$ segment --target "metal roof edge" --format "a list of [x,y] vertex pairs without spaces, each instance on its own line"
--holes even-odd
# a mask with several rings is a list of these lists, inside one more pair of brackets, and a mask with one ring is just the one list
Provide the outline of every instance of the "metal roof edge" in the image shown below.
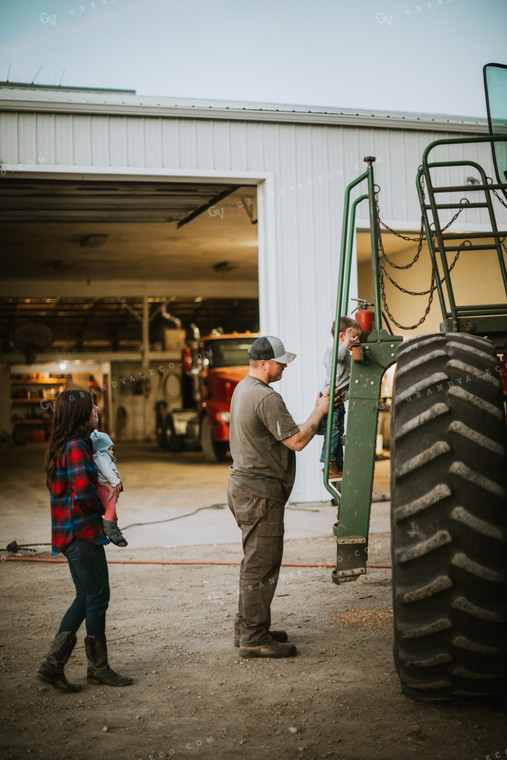
[[0,89],[10,89],[16,91],[25,89],[40,92],[46,90],[54,92],[63,92],[78,93],[89,92],[93,94],[114,94],[137,95],[137,91],[133,89],[115,88],[90,87],[58,85],[51,85],[47,84],[41,85],[33,83],[14,82],[8,81],[0,81]]
[[354,126],[425,131],[443,131],[467,133],[488,133],[487,121],[441,119],[424,114],[418,115],[387,115],[299,111],[268,110],[244,107],[238,108],[208,106],[204,107],[189,107],[136,104],[57,102],[6,99],[0,102],[0,111],[84,114],[94,114],[118,116],[140,116],[160,118],[200,119],[305,124],[336,126]]

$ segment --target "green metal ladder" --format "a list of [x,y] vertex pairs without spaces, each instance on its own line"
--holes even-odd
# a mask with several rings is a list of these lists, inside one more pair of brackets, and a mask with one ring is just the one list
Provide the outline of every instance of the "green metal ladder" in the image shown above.
[[[424,152],[422,163],[417,176],[417,188],[424,219],[425,230],[430,254],[435,273],[435,283],[443,318],[441,328],[442,332],[472,332],[483,337],[488,336],[500,346],[505,344],[507,333],[507,273],[501,239],[507,240],[507,231],[498,229],[492,196],[495,191],[503,191],[506,185],[490,181],[481,165],[474,161],[467,160],[455,161],[430,161],[430,154],[440,146],[507,142],[507,137],[496,136],[438,140],[430,144]],[[499,304],[457,305],[451,279],[448,254],[455,255],[461,251],[481,251],[496,250],[501,279],[504,287],[505,302]],[[446,232],[441,223],[441,212],[466,209],[486,209],[490,224],[490,230],[483,232]],[[447,186],[434,183],[432,170],[453,167],[476,169],[480,177],[480,183],[457,186]],[[478,200],[443,201],[439,200],[443,194],[464,193],[476,196]]]
[[[331,368],[330,403],[328,415],[324,470],[324,485],[338,505],[338,518],[333,530],[337,540],[337,565],[333,573],[333,582],[338,583],[355,579],[366,572],[367,544],[374,468],[376,435],[381,383],[385,370],[396,361],[397,347],[402,338],[388,333],[382,327],[379,252],[379,229],[375,202],[374,157],[365,157],[368,169],[349,185],[346,190],[335,322],[336,326],[334,338]],[[351,362],[349,398],[344,451],[343,479],[340,489],[328,481],[329,474],[332,416],[332,401],[335,392],[340,318],[345,315],[349,298],[350,278],[357,206],[368,200],[369,208],[374,300],[374,328],[360,345],[360,360]],[[369,190],[351,203],[351,191],[365,180]]]

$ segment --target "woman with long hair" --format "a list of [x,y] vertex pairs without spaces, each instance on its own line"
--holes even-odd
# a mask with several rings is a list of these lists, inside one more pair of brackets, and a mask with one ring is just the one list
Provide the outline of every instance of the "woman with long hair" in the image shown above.
[[82,622],[86,621],[85,647],[88,662],[87,683],[121,686],[132,684],[132,679],[118,675],[108,665],[105,629],[106,613],[110,594],[107,563],[104,548],[108,541],[103,532],[102,521],[103,508],[97,494],[97,473],[89,435],[98,425],[98,409],[89,390],[73,389],[62,392],[56,401],[52,427],[46,452],[45,467],[46,484],[50,492],[51,510],[52,554],[63,553],[67,560],[76,592],[75,598],[63,617],[57,634],[37,673],[40,679],[65,692],[76,692],[80,687],[70,684],[65,677],[64,668],[76,644],[76,633]]

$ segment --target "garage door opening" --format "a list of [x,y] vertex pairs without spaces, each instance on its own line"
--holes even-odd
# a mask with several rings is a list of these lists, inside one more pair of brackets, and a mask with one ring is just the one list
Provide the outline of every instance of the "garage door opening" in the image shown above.
[[[3,371],[0,382],[1,429],[12,435],[15,416],[19,417],[21,404],[14,412],[13,389],[16,384],[48,372],[48,366],[73,361],[107,364],[108,372],[94,375],[93,382],[110,396],[106,423],[111,432],[124,440],[154,440],[156,436],[156,402],[165,399],[172,406],[183,405],[184,385],[173,380],[181,371],[182,351],[199,336],[215,333],[255,333],[259,327],[257,203],[256,186],[199,181],[188,182],[37,179],[5,179],[0,190],[3,199],[0,226],[5,253],[0,305]],[[24,366],[24,372],[11,372],[13,365]],[[34,440],[41,440],[40,430]]]

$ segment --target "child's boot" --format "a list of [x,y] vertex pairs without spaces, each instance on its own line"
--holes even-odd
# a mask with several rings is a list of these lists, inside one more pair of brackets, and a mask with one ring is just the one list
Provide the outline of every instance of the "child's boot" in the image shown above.
[[329,465],[329,475],[328,480],[331,482],[341,481],[343,473],[338,467],[336,461],[331,461]]
[[128,544],[127,540],[123,536],[118,526],[116,521],[108,520],[103,519],[103,526],[104,532],[107,538],[113,543],[118,546],[123,547],[127,546]]

